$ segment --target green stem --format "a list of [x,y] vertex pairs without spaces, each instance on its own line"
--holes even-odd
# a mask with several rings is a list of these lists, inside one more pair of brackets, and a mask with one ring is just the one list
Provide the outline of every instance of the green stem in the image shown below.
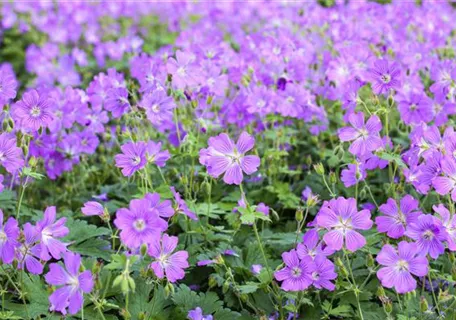
[[428,278],[431,288],[431,290],[433,298],[435,305],[436,308],[439,315],[439,317],[441,313],[440,312],[438,300],[436,298],[433,286],[430,271],[428,274]]

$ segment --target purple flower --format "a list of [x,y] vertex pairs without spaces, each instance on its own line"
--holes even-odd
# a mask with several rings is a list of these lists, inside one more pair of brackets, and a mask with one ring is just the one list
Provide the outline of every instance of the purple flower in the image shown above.
[[152,141],[147,142],[146,151],[147,159],[148,163],[153,163],[159,167],[163,167],[166,165],[166,161],[170,158],[170,154],[168,150],[162,151],[161,150],[160,152],[162,143],[160,142],[156,143]]
[[70,252],[66,252],[63,257],[65,266],[65,268],[56,263],[50,264],[49,271],[45,276],[46,282],[51,285],[60,287],[49,296],[50,305],[50,311],[58,311],[65,315],[67,312],[67,307],[70,314],[76,314],[83,306],[83,293],[89,293],[92,291],[94,284],[93,278],[91,272],[88,270],[80,272],[81,259],[80,255]]
[[36,274],[41,274],[43,271],[43,265],[39,262],[40,252],[40,246],[36,243],[39,239],[39,235],[35,227],[30,224],[31,223],[26,223],[23,228],[24,241],[20,246],[16,248],[16,253],[18,264],[18,269],[26,268],[29,273]]
[[117,167],[122,168],[122,174],[128,177],[132,176],[135,172],[144,168],[147,162],[146,151],[147,145],[143,142],[129,142],[122,145],[121,148],[122,154],[118,154],[114,157]]
[[335,289],[335,285],[330,281],[337,278],[337,274],[335,270],[334,264],[328,259],[324,256],[320,255],[314,259],[315,266],[315,270],[311,274],[313,281],[312,285],[318,289],[326,288],[325,289],[332,291]]
[[181,197],[179,193],[179,192],[176,191],[174,187],[170,187],[171,192],[172,192],[177,206],[176,208],[176,212],[185,214],[187,216],[191,219],[194,220],[198,220],[196,214],[189,209],[186,203]]
[[311,229],[304,234],[302,243],[299,243],[296,250],[298,255],[301,259],[308,256],[313,260],[320,255],[325,257],[331,255],[335,251],[322,242],[319,242],[319,237],[318,233],[316,229]]
[[16,98],[17,82],[13,71],[5,65],[1,65],[0,68],[0,107],[3,107],[10,100]]
[[418,216],[422,213],[419,210],[419,202],[410,195],[407,195],[400,200],[400,208],[398,208],[396,200],[389,198],[385,204],[383,204],[379,207],[379,211],[385,215],[376,217],[375,222],[377,225],[378,232],[386,232],[389,238],[398,239],[404,235],[407,225],[417,222]]
[[167,70],[172,76],[172,83],[179,89],[185,89],[186,86],[193,86],[199,83],[199,79],[198,75],[202,72],[196,68],[194,64],[195,58],[193,54],[180,51],[176,51],[176,59],[170,57],[167,64]]
[[382,146],[382,141],[378,133],[382,130],[382,125],[380,119],[374,115],[370,117],[366,124],[364,121],[364,113],[354,113],[349,116],[349,122],[353,127],[344,127],[339,130],[338,134],[341,141],[353,141],[348,150],[354,155],[361,156],[376,150]]
[[370,79],[374,93],[379,94],[388,93],[392,89],[399,89],[400,85],[400,70],[398,64],[389,62],[388,60],[381,59],[373,62],[373,67],[369,69]]
[[16,146],[16,139],[11,135],[7,133],[2,133],[0,136],[0,163],[9,173],[13,173],[19,169],[24,166],[24,163],[22,151],[19,147]]
[[187,317],[191,320],[213,320],[213,316],[211,315],[203,315],[203,312],[201,308],[199,307],[189,311]]
[[315,265],[310,257],[304,257],[303,259],[299,259],[297,252],[294,249],[288,252],[284,252],[282,255],[283,260],[285,264],[285,267],[279,270],[274,273],[275,279],[279,281],[283,281],[281,285],[281,288],[286,291],[301,291],[306,289],[313,283],[312,274],[315,270]]
[[331,248],[335,250],[339,250],[342,248],[345,240],[345,245],[348,250],[353,252],[361,248],[366,244],[366,240],[361,234],[356,231],[358,229],[363,230],[367,230],[371,228],[373,223],[371,219],[371,214],[369,210],[364,210],[358,211],[357,206],[356,199],[352,198],[346,199],[340,196],[339,198],[330,200],[326,205],[321,208],[316,218],[318,226],[330,230],[324,236],[323,238],[326,244]]
[[256,210],[258,212],[260,212],[267,216],[269,215],[270,208],[262,202],[257,205]]
[[144,95],[141,101],[140,106],[146,110],[146,115],[148,120],[156,127],[160,127],[166,122],[171,122],[173,118],[173,111],[176,106],[174,99],[166,94],[166,90],[158,89]]
[[177,248],[178,238],[173,236],[169,236],[164,233],[162,237],[155,237],[149,245],[148,254],[156,260],[150,264],[150,268],[154,271],[155,275],[160,279],[166,278],[172,283],[182,279],[185,277],[185,273],[184,269],[190,267],[187,261],[188,257],[188,251],[178,251],[174,253],[172,252]]
[[365,179],[367,175],[363,165],[358,163],[356,164],[349,164],[347,169],[342,170],[341,177],[341,181],[344,183],[345,187],[350,187],[357,184]]
[[456,215],[451,215],[450,211],[442,204],[437,205],[439,206],[434,205],[433,210],[439,215],[445,229],[448,235],[447,239],[448,247],[451,251],[456,251]]
[[172,204],[170,200],[165,200],[162,202],[160,202],[160,195],[157,193],[148,193],[145,195],[145,199],[149,200],[149,205],[151,210],[156,210],[157,214],[161,217],[169,218],[169,217],[173,216],[175,212],[173,208],[172,209]]
[[66,218],[61,218],[56,221],[56,209],[55,205],[50,207],[46,208],[43,219],[37,222],[36,226],[36,230],[39,235],[40,241],[40,259],[47,261],[51,259],[51,255],[55,259],[60,259],[63,253],[67,251],[67,244],[56,239],[61,238],[66,236],[69,232],[69,229],[65,226]]
[[4,182],[4,176],[0,174],[0,193],[2,193],[4,189],[3,180]]
[[431,215],[423,215],[425,214],[419,216],[416,222],[411,224],[407,227],[405,235],[411,238],[416,241],[417,246],[419,250],[419,255],[424,255],[429,254],[434,259],[444,252],[445,248],[443,243],[447,238],[447,234],[443,226],[441,221],[437,218]]
[[399,293],[406,293],[412,291],[416,288],[416,282],[412,275],[422,277],[428,274],[428,261],[426,257],[420,256],[420,248],[414,243],[409,243],[405,241],[401,241],[398,245],[397,251],[392,245],[385,245],[376,257],[377,262],[383,266],[376,274],[381,282],[382,286],[389,288],[394,288]]
[[22,100],[13,105],[12,110],[12,114],[14,119],[24,128],[29,129],[35,131],[42,127],[46,127],[50,124],[53,119],[53,116],[50,109],[54,102],[46,97],[42,95],[40,96],[36,90],[32,90],[23,94]]
[[440,161],[442,172],[445,175],[436,177],[432,180],[432,184],[434,187],[437,193],[441,195],[445,195],[451,193],[451,197],[453,201],[456,201],[456,163],[455,159],[451,156],[447,156]]
[[422,122],[426,123],[431,121],[433,117],[432,101],[424,94],[411,94],[410,97],[406,97],[398,102],[398,109],[400,113],[401,117],[405,124],[409,125],[412,124],[416,125]]
[[155,239],[160,237],[160,233],[166,230],[168,226],[166,221],[160,218],[157,210],[151,209],[150,202],[148,199],[135,199],[130,202],[129,209],[123,208],[116,211],[116,219],[113,221],[116,227],[121,230],[120,237],[121,241],[129,248],[133,249],[138,248],[145,243],[149,243]]
[[89,216],[93,216],[97,215],[98,216],[102,216],[104,212],[104,206],[99,203],[95,201],[89,201],[85,203],[84,202],[84,206],[81,210],[84,215]]
[[122,87],[114,88],[108,90],[107,95],[104,106],[107,111],[111,111],[113,118],[119,118],[126,113],[130,105],[128,98],[128,90]]
[[243,172],[247,174],[251,174],[257,171],[257,169],[260,164],[260,159],[258,156],[250,155],[246,156],[245,153],[252,149],[255,143],[255,139],[246,132],[243,132],[240,136],[236,144],[234,144],[228,135],[224,133],[221,134],[216,137],[209,138],[209,148],[200,150],[200,163],[206,166],[209,174],[213,177],[217,178],[224,173],[223,181],[228,184],[241,184],[243,179]]
[[260,274],[262,269],[263,269],[263,266],[259,264],[253,264],[251,267],[251,272],[255,275],[256,275]]
[[15,249],[19,244],[17,241],[20,232],[17,221],[12,217],[9,218],[5,224],[3,224],[4,218],[3,212],[0,208],[0,258],[3,264],[9,264],[13,261],[14,257]]

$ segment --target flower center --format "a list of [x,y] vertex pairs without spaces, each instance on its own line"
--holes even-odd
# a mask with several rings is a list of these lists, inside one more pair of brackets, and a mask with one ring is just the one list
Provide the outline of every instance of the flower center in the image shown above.
[[401,259],[397,262],[396,266],[399,272],[400,271],[408,271],[409,266],[408,262],[402,259]]
[[2,230],[0,232],[0,243],[2,243],[6,242],[7,238],[7,237],[6,233]]
[[294,277],[298,277],[302,274],[302,270],[298,267],[294,267],[292,270],[292,276]]
[[145,221],[142,219],[137,219],[133,224],[134,228],[138,231],[143,231],[145,229],[146,225]]
[[69,282],[68,280],[68,285],[72,286],[73,287],[78,288],[79,286],[79,281],[78,277],[70,277]]
[[433,231],[429,230],[427,230],[423,233],[423,237],[425,240],[429,240],[429,241],[433,239],[434,238],[434,234]]
[[32,117],[36,118],[40,116],[41,112],[40,108],[37,106],[33,106],[30,113]]
[[141,161],[141,158],[138,156],[137,156],[133,158],[132,161],[133,165],[139,165]]
[[177,74],[181,76],[185,76],[186,74],[186,69],[184,67],[180,67],[179,69],[178,67]]
[[391,80],[391,75],[389,74],[383,74],[381,77],[381,81],[386,84],[388,84]]
[[159,104],[155,104],[153,105],[152,105],[151,109],[154,113],[158,113],[160,110]]
[[414,111],[419,107],[415,104],[411,104],[413,105],[410,105],[410,111]]
[[163,269],[167,267],[168,265],[168,255],[164,254],[161,254],[158,259],[157,259],[160,265]]
[[320,276],[320,275],[319,273],[315,271],[315,272],[312,273],[312,279],[315,280],[319,280]]
[[0,152],[0,161],[5,161],[6,159],[6,158],[3,152]]

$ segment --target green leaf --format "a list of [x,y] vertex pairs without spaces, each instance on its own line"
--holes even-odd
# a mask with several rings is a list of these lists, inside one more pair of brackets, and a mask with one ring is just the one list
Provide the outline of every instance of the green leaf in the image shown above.
[[352,315],[352,308],[348,305],[340,305],[335,308],[332,308],[330,312],[329,313],[330,315],[344,317],[348,317]]
[[106,240],[101,239],[97,239],[92,239],[85,241],[85,242],[70,246],[70,250],[88,256],[97,258],[101,258],[109,262],[111,256],[109,251],[106,250],[109,248],[110,242]]
[[385,151],[381,151],[383,152],[378,152],[376,155],[380,158],[387,161],[396,163],[400,168],[406,168],[406,164],[404,163],[399,155],[392,153],[387,152]]
[[80,243],[88,239],[110,234],[110,230],[108,228],[100,227],[98,228],[97,226],[88,224],[85,220],[81,220],[67,219],[66,225],[71,232],[62,240],[69,242]]
[[241,285],[238,287],[241,293],[247,294],[255,292],[259,289],[259,284],[254,282],[248,282],[244,285]]

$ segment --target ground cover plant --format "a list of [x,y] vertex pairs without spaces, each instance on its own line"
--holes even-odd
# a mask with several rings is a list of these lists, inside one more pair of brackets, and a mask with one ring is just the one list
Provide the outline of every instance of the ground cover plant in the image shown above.
[[376,2],[328,0],[311,2],[208,2],[54,1],[5,2],[1,4],[0,45],[0,319],[189,319],[193,320],[270,319],[456,319],[456,215],[456,133],[454,129],[456,111],[455,8],[449,1]]

